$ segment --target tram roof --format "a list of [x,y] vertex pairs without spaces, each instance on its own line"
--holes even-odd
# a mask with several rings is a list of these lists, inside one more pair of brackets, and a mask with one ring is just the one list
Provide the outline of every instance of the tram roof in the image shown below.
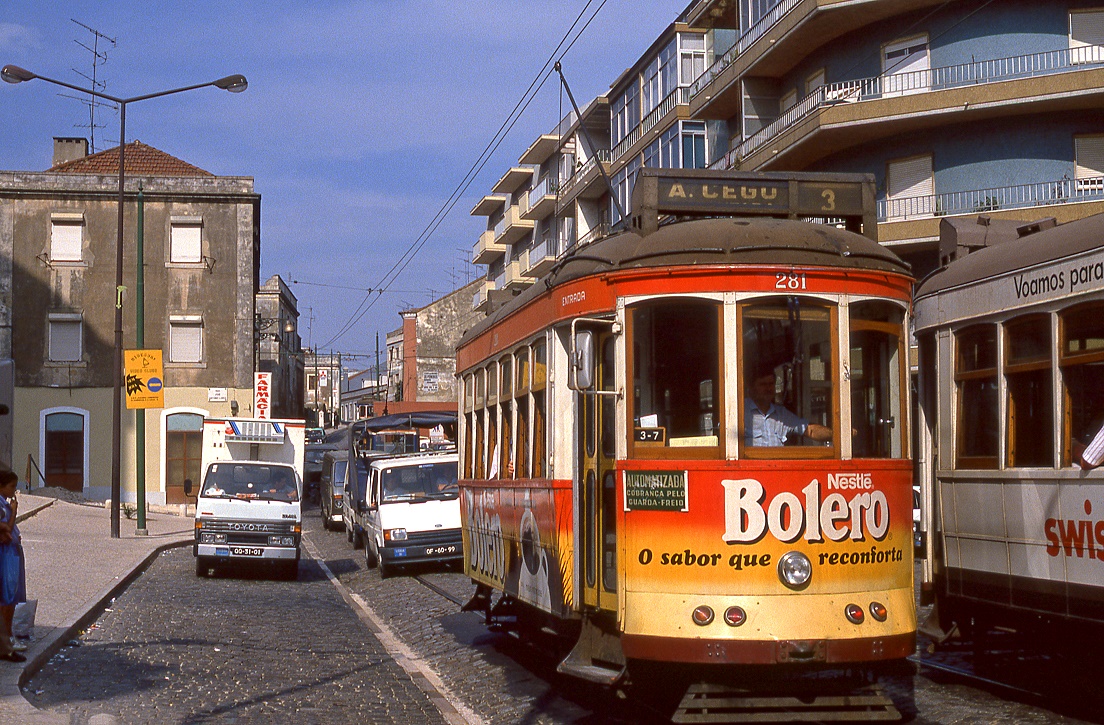
[[517,296],[491,313],[463,336],[462,345],[547,291],[571,281],[592,275],[626,270],[665,267],[742,264],[837,267],[911,275],[910,267],[893,252],[865,236],[830,225],[803,221],[761,217],[728,217],[674,221],[645,236],[628,230],[571,250],[555,264],[551,271]]
[[1104,214],[1098,214],[984,248],[973,252],[932,273],[920,283],[915,294],[915,300],[950,289],[1063,258],[1098,248],[1104,235]]

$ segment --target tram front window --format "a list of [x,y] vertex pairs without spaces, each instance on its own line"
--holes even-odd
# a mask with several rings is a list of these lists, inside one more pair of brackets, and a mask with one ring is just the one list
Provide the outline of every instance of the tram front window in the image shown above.
[[854,457],[899,458],[904,456],[904,408],[902,368],[903,310],[898,306],[879,301],[851,303],[850,308],[850,345],[848,365],[851,395],[852,450]]
[[633,308],[631,315],[631,361],[633,388],[633,448],[637,456],[663,455],[664,450],[672,448],[714,448],[719,453],[721,436],[719,372],[721,368],[719,343],[720,305],[711,301],[679,299],[645,303]]
[[819,446],[825,457],[833,455],[832,419],[832,403],[835,398],[832,353],[833,310],[792,297],[744,306],[742,310],[743,412],[740,436],[745,453],[753,457],[790,455],[782,452],[784,446]]

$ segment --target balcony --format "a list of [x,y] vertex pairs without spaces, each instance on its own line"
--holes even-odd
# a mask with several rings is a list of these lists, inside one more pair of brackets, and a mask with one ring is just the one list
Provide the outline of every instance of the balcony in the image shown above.
[[[1104,211],[1104,176],[1078,179],[1066,178],[1038,183],[941,193],[910,198],[882,199],[877,202],[880,241],[891,246],[920,239],[930,239],[938,236],[938,222],[941,217],[984,214],[996,217],[1029,220],[1051,215],[1062,223]],[[1034,210],[1027,215],[1023,210]]]
[[886,19],[903,15],[919,9],[939,4],[941,0],[896,0],[889,2],[870,0],[855,2],[848,0],[781,0],[740,36],[731,48],[718,57],[713,64],[689,86],[690,117],[698,119],[728,119],[740,112],[739,80],[750,71],[759,76],[780,77],[800,63],[809,54],[809,49],[823,47],[836,38]]
[[483,280],[481,284],[477,286],[473,295],[472,308],[473,311],[486,311],[489,306],[490,300],[490,291],[494,289],[494,283],[489,280]]
[[518,258],[506,263],[502,277],[503,281],[502,289],[515,291],[530,286],[534,280],[522,273],[521,261]]
[[527,201],[524,197],[520,204],[511,206],[507,209],[503,218],[494,228],[495,242],[500,245],[510,246],[521,240],[534,229],[535,223],[531,220],[523,217],[524,211],[528,208]]
[[530,166],[522,166],[509,169],[492,188],[492,192],[496,194],[512,194],[523,185],[531,183],[534,172],[534,167]]
[[557,205],[557,212],[562,210],[577,198],[586,198],[595,199],[600,197],[608,191],[605,184],[596,184],[595,180],[603,178],[597,166],[600,162],[608,175],[611,155],[609,150],[599,150],[596,154],[578,166],[571,177],[561,184],[559,197]]
[[499,212],[503,206],[509,203],[510,197],[504,194],[490,194],[483,197],[473,208],[469,214],[473,216],[484,216],[488,217],[493,216]]
[[557,179],[551,176],[545,176],[530,192],[528,198],[528,208],[522,216],[527,220],[538,221],[547,217],[554,212],[559,184]]
[[540,242],[528,251],[524,274],[534,279],[541,277],[553,266],[556,258],[555,239],[551,237]]
[[619,159],[637,146],[651,129],[659,125],[665,128],[670,124],[660,124],[661,121],[679,105],[684,105],[688,103],[691,90],[687,87],[678,87],[666,96],[655,108],[651,110],[637,126],[615,145],[611,152],[611,162],[616,164]]
[[497,234],[496,230],[487,230],[481,234],[475,246],[473,253],[473,264],[486,265],[491,263],[495,260],[504,255],[507,249],[506,245],[498,242],[496,238]]
[[601,222],[579,238],[577,244],[583,246],[608,236],[609,232],[609,226],[607,222]]
[[950,113],[957,123],[1007,115],[1007,106],[1015,103],[1022,112],[1078,111],[1099,107],[1104,93],[1104,58],[1086,48],[1018,56],[831,84],[819,88],[728,153],[714,167],[762,170],[785,156],[787,168],[803,166],[848,147],[907,132],[947,125]]

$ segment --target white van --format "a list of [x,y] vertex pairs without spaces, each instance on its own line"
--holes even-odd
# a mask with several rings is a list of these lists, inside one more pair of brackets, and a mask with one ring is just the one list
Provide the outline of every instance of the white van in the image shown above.
[[401,455],[374,459],[367,462],[368,479],[365,500],[357,504],[363,534],[366,564],[370,567],[379,566],[381,577],[386,578],[399,566],[416,563],[460,561],[463,557],[458,480],[458,457],[456,452]]

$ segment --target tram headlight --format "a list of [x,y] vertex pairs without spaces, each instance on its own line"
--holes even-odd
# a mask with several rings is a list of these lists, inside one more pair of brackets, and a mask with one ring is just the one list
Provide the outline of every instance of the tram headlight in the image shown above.
[[801,589],[808,585],[812,574],[812,563],[804,553],[793,551],[782,556],[778,565],[778,575],[783,584],[792,589]]
[[741,626],[746,621],[747,617],[745,610],[738,606],[732,606],[727,608],[724,614],[724,622],[730,626],[735,627]]
[[714,620],[714,613],[712,608],[707,605],[700,605],[692,611],[692,618],[695,624],[702,626],[707,626]]

